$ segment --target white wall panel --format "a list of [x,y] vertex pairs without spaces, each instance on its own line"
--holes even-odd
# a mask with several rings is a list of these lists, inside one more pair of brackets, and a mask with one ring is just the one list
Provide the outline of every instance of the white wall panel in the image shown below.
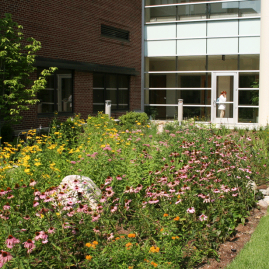
[[149,41],[145,42],[145,56],[171,56],[176,54],[176,41],[174,40],[170,40],[166,41]]
[[147,25],[145,28],[145,38],[146,40],[155,39],[163,39],[176,38],[176,25],[174,24],[167,24],[163,25]]
[[235,20],[230,21],[226,20],[228,21],[216,21],[208,22],[207,35],[209,37],[219,37],[224,36],[222,37],[229,36],[237,36],[238,34],[238,19],[237,21]]
[[239,38],[239,53],[246,54],[253,54],[260,53],[260,37],[241,37],[243,38]]
[[192,40],[177,40],[177,55],[205,55],[206,53],[206,39],[196,39]]
[[217,38],[213,39],[213,38],[207,40],[207,54],[233,54],[238,53],[238,38]]
[[248,19],[244,20],[240,20],[239,23],[239,35],[260,35],[260,19]]
[[201,37],[205,37],[206,35],[206,22],[190,22],[188,23],[178,23],[177,26],[177,38],[186,38]]

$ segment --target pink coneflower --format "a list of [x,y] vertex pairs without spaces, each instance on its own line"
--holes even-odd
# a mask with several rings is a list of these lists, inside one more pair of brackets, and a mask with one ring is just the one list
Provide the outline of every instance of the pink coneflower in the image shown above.
[[33,207],[36,207],[40,204],[36,201],[33,202]]
[[7,192],[2,189],[0,191],[0,196],[2,196],[6,194]]
[[10,208],[10,207],[9,203],[6,203],[3,207],[4,210],[9,210]]
[[179,203],[182,202],[182,199],[176,199],[178,200],[174,203],[177,204]]
[[10,254],[10,253],[6,251],[0,250],[0,267],[2,267],[2,266],[13,258]]
[[49,202],[53,201],[53,198],[48,196],[46,196],[46,199],[45,197],[44,202]]
[[29,215],[25,215],[27,216],[23,217],[25,220],[29,220],[30,218],[30,216]]
[[36,235],[34,239],[37,240],[42,239],[43,240],[47,239],[48,235],[43,231],[39,231],[41,232],[36,232],[35,235]]
[[92,216],[92,222],[98,221],[100,217],[100,214],[94,213]]
[[220,190],[218,189],[214,189],[213,192],[216,193],[220,193]]
[[99,227],[98,226],[94,228],[93,227],[93,231],[98,234],[99,233],[100,233]]
[[230,190],[235,191],[239,190],[238,189],[237,187],[234,187]]
[[76,164],[76,161],[70,161],[71,164]]
[[118,180],[122,180],[122,178],[119,174],[116,178]]
[[201,221],[205,221],[209,218],[205,215],[203,214],[199,216],[199,220]]
[[7,199],[11,199],[14,198],[14,195],[10,194],[8,194]]
[[109,241],[114,238],[114,237],[113,233],[110,233],[109,237],[106,239]]
[[55,233],[55,228],[54,227],[50,227],[48,230],[48,233],[51,234]]
[[108,197],[112,197],[114,195],[114,191],[109,190],[109,191],[106,192],[106,196]]
[[151,199],[147,202],[150,204],[155,204],[159,202],[159,200],[157,199]]
[[238,196],[238,194],[240,193],[235,193],[231,195],[234,197]]
[[20,240],[17,239],[11,235],[9,235],[7,240],[6,241],[7,247],[11,249],[13,248],[15,244],[20,243]]
[[44,244],[48,243],[48,239],[43,239],[45,240],[42,240],[43,245]]
[[32,182],[32,179],[29,185],[31,186],[35,186],[37,183],[37,182],[33,180]]
[[192,207],[187,209],[187,213],[191,213],[191,214],[195,213],[195,209],[196,208]]
[[36,196],[41,194],[40,191],[36,190],[35,189],[34,194]]
[[43,192],[42,192],[40,196],[40,199],[45,199],[47,195]]
[[117,206],[113,206],[110,211],[112,212],[110,213],[113,213],[117,211],[118,207]]
[[24,245],[24,247],[28,249],[27,252],[27,253],[31,253],[33,250],[34,248],[35,250],[35,244],[34,246],[35,241],[30,239],[27,240],[27,241],[23,243]]

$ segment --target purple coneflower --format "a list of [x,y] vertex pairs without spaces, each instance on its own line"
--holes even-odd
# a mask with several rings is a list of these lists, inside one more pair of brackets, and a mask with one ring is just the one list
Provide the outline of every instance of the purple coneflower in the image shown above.
[[28,249],[27,252],[27,253],[31,253],[33,250],[34,248],[35,250],[35,243],[34,245],[35,241],[34,240],[28,239],[27,241],[23,243],[24,245],[24,247]]
[[6,241],[7,247],[11,249],[13,248],[15,244],[20,243],[20,240],[17,239],[11,235],[9,235],[7,240]]

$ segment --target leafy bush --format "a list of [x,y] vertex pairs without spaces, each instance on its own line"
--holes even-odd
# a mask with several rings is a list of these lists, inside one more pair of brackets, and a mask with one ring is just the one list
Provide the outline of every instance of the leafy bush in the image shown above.
[[13,128],[8,124],[4,124],[1,129],[0,137],[1,135],[1,138],[2,136],[1,143],[8,142],[12,142],[13,140]]
[[144,112],[127,112],[126,114],[119,117],[120,123],[124,128],[128,128],[129,129],[135,128],[138,126],[142,126],[146,125],[149,119],[146,113]]

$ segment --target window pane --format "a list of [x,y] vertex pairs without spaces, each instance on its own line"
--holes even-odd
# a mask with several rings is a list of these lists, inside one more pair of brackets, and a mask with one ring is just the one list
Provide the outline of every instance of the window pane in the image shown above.
[[239,73],[239,88],[251,88],[259,83],[259,73]]
[[222,2],[218,3],[215,3],[209,4],[209,10],[208,8],[209,18],[221,18],[226,17],[224,18],[234,17],[238,17],[238,12],[239,6],[238,2]]
[[198,2],[203,2],[206,0],[146,0],[145,3],[145,5],[161,5],[170,4],[181,3]]
[[128,109],[129,99],[129,94],[128,90],[119,90],[118,93],[118,109],[121,110]]
[[93,105],[93,110],[94,112],[103,111],[103,113],[105,109],[104,105]]
[[72,78],[61,78],[61,103],[62,101],[61,109],[63,110],[58,109],[59,113],[60,111],[65,112],[72,112]]
[[106,79],[105,83],[106,82],[105,84],[106,88],[117,88],[117,76],[115,75],[106,75]]
[[126,75],[118,75],[118,87],[120,88],[124,88],[128,89],[129,87],[129,77]]
[[113,109],[113,106],[117,105],[117,90],[108,90],[107,88],[106,93],[106,100],[111,100],[112,106]]
[[207,105],[211,105],[211,91],[209,90],[179,90],[181,91],[177,91],[176,102],[176,104],[178,99],[183,99],[183,104],[186,105],[184,104],[201,105],[199,104]]
[[183,110],[183,118],[184,120],[188,120],[188,119],[192,118],[198,121],[210,121],[211,119],[211,108],[209,107],[185,107],[184,105]]
[[259,103],[259,90],[249,90],[243,91],[245,90],[239,90],[239,105],[257,105],[258,107]]
[[178,77],[178,87],[181,88],[210,88],[211,86],[211,75],[203,74],[179,74]]
[[104,88],[104,75],[102,74],[93,74],[93,87],[96,88]]
[[262,1],[258,0],[246,1],[239,2],[239,16],[259,16],[261,12],[261,2]]
[[238,122],[247,123],[258,123],[258,108],[239,108],[238,115]]
[[175,83],[176,75],[174,74],[164,74],[166,75],[158,74],[149,74],[149,84],[148,84],[150,88],[174,88],[176,84]]
[[209,55],[208,58],[208,70],[238,70],[238,56],[236,55],[212,55],[214,56]]
[[145,21],[148,22],[168,21],[175,21],[176,19],[176,6],[173,6],[169,7],[163,7],[149,8],[145,9],[145,17],[146,15]]
[[145,71],[176,71],[176,57],[147,57],[149,58],[145,58]]
[[99,89],[97,90],[93,89],[93,103],[104,103],[104,90]]
[[178,6],[178,20],[191,20],[206,19],[206,4],[200,4],[198,5],[186,5]]
[[180,56],[182,57],[178,57],[178,71],[205,71],[206,69],[206,56]]
[[259,64],[260,56],[258,55],[240,55],[239,58],[239,64],[240,70],[259,70]]

